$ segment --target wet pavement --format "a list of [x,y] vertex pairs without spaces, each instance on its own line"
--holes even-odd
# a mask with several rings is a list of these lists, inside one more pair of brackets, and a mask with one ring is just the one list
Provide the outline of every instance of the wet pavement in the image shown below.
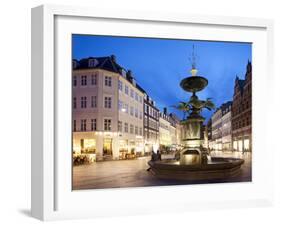
[[190,181],[169,180],[159,179],[154,176],[148,171],[147,172],[148,167],[147,163],[150,159],[150,157],[143,157],[138,159],[132,160],[108,161],[92,163],[94,164],[75,166],[73,168],[73,190],[84,189],[95,189],[110,188],[133,187],[153,186],[172,185],[197,184],[206,183],[238,182],[247,182],[251,181],[252,170],[251,167],[251,153],[232,153],[212,152],[210,156],[225,157],[232,157],[243,158],[245,161],[241,168],[241,173],[235,177],[222,180],[212,180]]

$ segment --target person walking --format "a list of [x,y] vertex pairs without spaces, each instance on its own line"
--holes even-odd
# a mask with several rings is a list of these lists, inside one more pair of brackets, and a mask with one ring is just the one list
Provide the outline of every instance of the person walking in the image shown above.
[[161,154],[159,150],[157,150],[157,160],[161,161]]

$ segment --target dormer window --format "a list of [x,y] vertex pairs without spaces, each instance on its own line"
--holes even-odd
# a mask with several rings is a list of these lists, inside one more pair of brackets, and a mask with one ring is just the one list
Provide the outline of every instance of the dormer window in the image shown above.
[[95,67],[98,63],[97,59],[89,59],[88,64],[89,67],[91,68]]
[[132,79],[132,82],[134,86],[136,86],[136,82],[135,79]]
[[122,77],[126,78],[126,72],[123,68],[121,71],[121,73]]
[[73,69],[76,69],[78,67],[78,63],[75,59],[74,61],[73,59],[72,64]]

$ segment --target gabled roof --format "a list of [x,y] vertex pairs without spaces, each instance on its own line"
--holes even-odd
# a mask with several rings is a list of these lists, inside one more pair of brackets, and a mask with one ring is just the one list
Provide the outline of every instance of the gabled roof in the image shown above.
[[243,92],[244,84],[245,86],[245,80],[241,79],[240,80],[238,76],[236,76],[235,85],[237,84],[241,93]]
[[245,84],[245,80],[239,79],[238,82],[239,87],[240,87],[242,90]]
[[236,75],[236,81],[235,79],[236,84],[238,84],[240,91],[242,94],[245,85],[246,83],[247,77],[252,71],[252,64],[248,59],[248,62],[246,68],[245,79],[239,79],[238,75],[237,77]]

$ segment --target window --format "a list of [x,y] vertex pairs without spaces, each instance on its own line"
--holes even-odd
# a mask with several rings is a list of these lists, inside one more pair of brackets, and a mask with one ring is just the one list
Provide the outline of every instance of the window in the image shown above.
[[89,59],[88,64],[89,67],[94,67],[94,60],[93,59]]
[[97,129],[97,120],[95,119],[91,119],[91,131],[96,131]]
[[123,111],[123,102],[119,100],[118,103],[118,105],[119,111]]
[[142,136],[142,128],[139,128],[139,135]]
[[128,132],[128,123],[125,123],[124,128],[124,130],[127,134]]
[[76,109],[77,107],[77,98],[75,97],[73,97],[73,109]]
[[130,95],[133,99],[134,97],[134,92],[131,88],[130,93]]
[[112,85],[112,78],[108,76],[105,76],[105,86],[111,87]]
[[139,96],[139,101],[141,104],[143,100],[142,96]]
[[135,117],[138,118],[138,109],[135,109]]
[[134,86],[136,86],[136,82],[135,79],[132,79],[132,82]]
[[92,76],[91,74],[91,85],[97,85],[97,74],[93,74]]
[[156,110],[153,110],[153,115],[156,119],[157,118],[157,114]]
[[81,97],[81,108],[87,108],[87,97]]
[[148,138],[148,133],[146,129],[144,129],[144,137],[147,138]]
[[139,127],[135,126],[135,134],[138,135],[138,128]]
[[248,116],[247,119],[247,125],[250,125],[250,121]]
[[125,94],[127,94],[128,96],[129,90],[129,89],[127,85],[125,85]]
[[130,124],[130,133],[133,134],[134,132],[134,126]]
[[76,69],[78,66],[78,62],[75,60],[73,60],[72,65],[73,69]]
[[111,119],[104,119],[104,130],[107,131],[111,131]]
[[81,86],[86,86],[87,84],[87,76],[81,76]]
[[111,108],[111,105],[112,101],[111,97],[105,97],[104,100],[104,107],[107,108]]
[[74,120],[73,123],[73,131],[75,132],[77,128],[76,127],[76,120]]
[[126,72],[123,68],[121,71],[122,77],[126,78]]
[[142,111],[140,111],[139,114],[139,118],[142,119],[143,118]]
[[121,132],[122,132],[122,122],[120,121],[118,121],[118,131]]
[[128,104],[124,104],[124,108],[126,113],[128,113]]
[[92,108],[96,108],[97,106],[97,96],[91,96],[91,106]]
[[147,116],[145,116],[144,123],[145,126],[148,126],[148,123]]
[[122,81],[118,81],[118,87],[119,91],[122,91],[123,89],[123,85]]
[[132,107],[130,107],[130,115],[133,116],[134,114],[134,108]]
[[86,131],[87,130],[86,125],[86,119],[81,119],[80,130],[82,131]]
[[138,93],[135,92],[135,100],[138,101]]
[[147,109],[148,107],[145,103],[144,108],[145,113],[147,113]]
[[73,76],[73,86],[76,87],[77,85],[77,76]]

